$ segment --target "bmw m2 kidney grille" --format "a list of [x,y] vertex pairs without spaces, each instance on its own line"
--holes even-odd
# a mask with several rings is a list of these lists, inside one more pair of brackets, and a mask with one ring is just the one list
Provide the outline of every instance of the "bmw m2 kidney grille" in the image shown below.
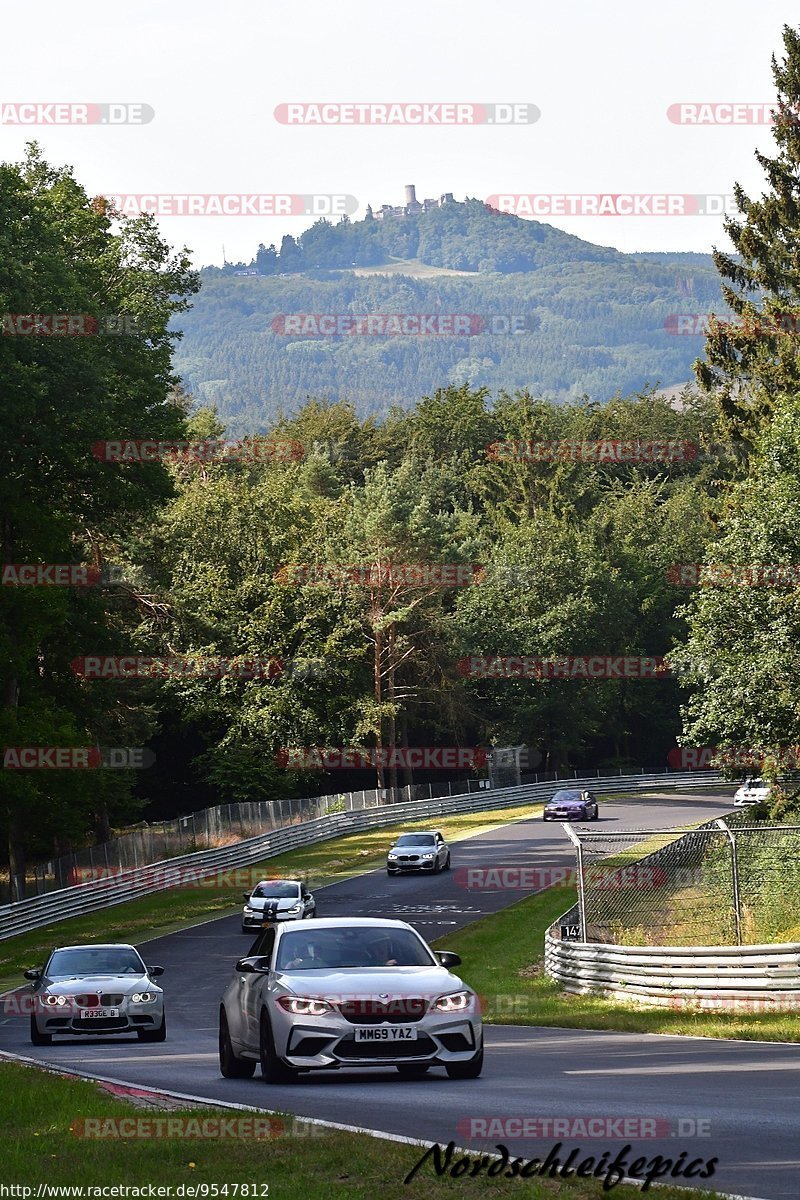
[[427,1001],[422,997],[410,998],[404,997],[385,1001],[377,1000],[357,1000],[342,1002],[338,1007],[345,1019],[354,1024],[377,1024],[385,1022],[391,1024],[403,1024],[420,1020],[424,1016],[427,1009]]

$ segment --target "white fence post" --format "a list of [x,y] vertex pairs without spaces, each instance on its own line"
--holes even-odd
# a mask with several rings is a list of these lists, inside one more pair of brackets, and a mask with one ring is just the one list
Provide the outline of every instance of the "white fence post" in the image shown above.
[[737,850],[735,837],[723,818],[718,818],[715,823],[726,834],[730,846],[731,856],[732,895],[735,920],[737,945],[742,946],[741,912]]

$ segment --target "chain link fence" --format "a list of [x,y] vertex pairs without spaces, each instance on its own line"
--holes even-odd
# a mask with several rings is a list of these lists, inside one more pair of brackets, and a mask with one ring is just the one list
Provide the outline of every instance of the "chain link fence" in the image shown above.
[[[582,941],[634,946],[733,946],[800,940],[800,915],[796,899],[800,892],[800,825],[775,825],[754,821],[752,814],[742,811],[689,830],[627,830],[615,832],[566,828],[576,849],[579,901],[571,916],[579,923]],[[561,922],[569,926],[569,913]]]
[[[529,747],[496,748],[489,757],[490,779],[472,778],[404,786],[396,789],[369,789],[308,798],[236,803],[218,806],[167,821],[143,825],[108,842],[83,849],[28,868],[25,884],[0,873],[0,903],[8,903],[120,872],[201,850],[219,848],[260,834],[333,813],[463,794],[522,783],[560,782],[578,778],[578,772],[532,772]],[[594,771],[598,779],[615,773]],[[663,771],[666,780],[671,772]]]
[[[30,868],[26,877],[24,895],[38,895],[203,850],[220,848],[266,833],[339,812],[358,811],[395,803],[400,804],[481,790],[487,781],[469,779],[435,784],[410,785],[395,789],[373,789],[307,798],[296,798],[258,802],[242,802],[217,806],[171,820],[144,825],[107,842],[76,851]],[[7,877],[0,879],[0,904],[22,899],[23,889]]]

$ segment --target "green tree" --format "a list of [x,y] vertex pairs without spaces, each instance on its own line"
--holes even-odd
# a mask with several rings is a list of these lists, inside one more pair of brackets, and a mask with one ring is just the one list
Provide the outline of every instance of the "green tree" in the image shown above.
[[[800,594],[794,574],[800,558],[800,531],[796,517],[800,508],[800,408],[795,398],[778,402],[769,428],[758,437],[748,476],[730,488],[719,538],[708,549],[704,561],[710,565],[739,567],[740,571],[726,587],[709,571],[682,610],[690,633],[671,657],[693,690],[684,708],[683,744],[770,751],[800,743],[800,689],[797,665],[800,636]],[[785,566],[786,577],[773,580],[758,574],[759,566]]]
[[255,262],[260,274],[265,275],[272,275],[277,273],[278,269],[278,254],[273,243],[268,248],[260,243],[256,256]]
[[295,272],[304,269],[304,258],[301,246],[291,235],[285,234],[282,239],[279,254],[279,266],[283,272]]
[[716,250],[713,259],[723,282],[723,299],[734,315],[734,321],[712,321],[706,342],[704,359],[694,365],[701,385],[717,397],[726,429],[735,437],[751,444],[781,395],[795,394],[800,384],[800,261],[797,254],[800,240],[800,32],[785,25],[783,32],[785,55],[780,63],[773,55],[772,66],[777,95],[773,133],[778,152],[773,158],[756,151],[755,157],[767,176],[768,190],[758,199],[750,199],[738,183],[733,189],[740,217],[725,219],[724,227],[733,244],[735,255]]
[[[126,531],[161,504],[170,491],[169,476],[161,464],[110,465],[92,454],[92,445],[103,440],[125,437],[172,438],[183,432],[183,412],[174,399],[171,354],[176,336],[167,326],[197,285],[185,251],[174,255],[159,236],[152,218],[117,219],[102,200],[92,201],[69,170],[50,168],[34,145],[23,164],[0,164],[0,308],[13,335],[0,338],[0,369],[4,378],[4,433],[0,482],[3,563],[84,561],[100,567]],[[59,589],[3,588],[0,627],[2,690],[0,721],[5,745],[90,744],[116,723],[101,716],[98,698],[77,683],[69,668],[70,658],[107,641],[118,617],[107,615],[100,593],[89,595]],[[13,780],[4,771],[5,796],[1,818],[8,840],[11,873],[18,896],[23,892],[26,849],[38,838],[56,838],[79,831],[82,813],[104,824],[102,793],[108,782],[80,790],[64,771],[43,779],[34,772]],[[14,336],[14,314],[86,315],[85,336]]]
[[[463,511],[452,512],[432,502],[426,473],[410,458],[393,472],[385,463],[368,472],[362,488],[351,487],[342,497],[340,526],[326,542],[333,562],[362,566],[370,573],[364,586],[346,587],[341,598],[346,611],[358,620],[372,663],[372,691],[359,700],[360,716],[354,732],[355,739],[372,738],[377,749],[397,744],[399,725],[406,745],[410,714],[437,702],[432,692],[445,672],[441,634],[444,612],[454,604],[446,589],[436,582],[411,585],[402,575],[397,581],[391,578],[391,567],[420,566],[469,561],[468,550],[475,542],[475,530],[471,516]],[[397,787],[397,769],[392,767],[389,786]],[[384,770],[378,766],[378,787],[385,786]]]

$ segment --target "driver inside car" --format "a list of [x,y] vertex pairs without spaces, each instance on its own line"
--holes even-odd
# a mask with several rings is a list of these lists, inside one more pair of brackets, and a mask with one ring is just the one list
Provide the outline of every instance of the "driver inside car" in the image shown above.
[[387,937],[383,937],[371,943],[369,949],[373,962],[369,965],[374,965],[395,966],[399,964],[394,956],[394,951],[391,940]]
[[298,953],[290,960],[286,963],[285,970],[298,968],[311,969],[318,967],[322,968],[327,965],[323,958],[319,954],[317,948],[313,942],[309,941],[305,945],[298,948]]

